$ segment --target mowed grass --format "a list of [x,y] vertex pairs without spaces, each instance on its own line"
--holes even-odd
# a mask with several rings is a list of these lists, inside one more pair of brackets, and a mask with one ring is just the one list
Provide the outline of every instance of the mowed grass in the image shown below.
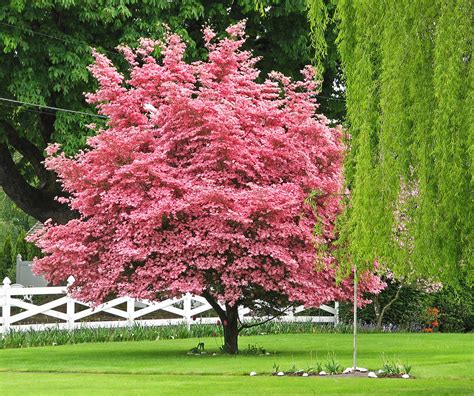
[[[382,352],[386,357],[411,365],[415,380],[318,377],[271,377],[274,363],[284,372],[294,366],[304,369],[318,361],[325,361],[328,353],[334,353],[344,367],[351,366],[351,336],[344,334],[319,334],[275,335],[241,337],[240,348],[245,350],[248,344],[261,346],[272,354],[260,356],[250,355],[228,356],[220,354],[212,357],[212,352],[218,352],[219,338],[202,338],[209,355],[191,356],[185,353],[198,343],[198,339],[167,340],[96,344],[87,344],[0,350],[0,395],[92,395],[134,395],[157,394],[197,395],[260,395],[337,394],[447,394],[474,394],[474,334],[407,334],[360,334],[359,339],[359,365],[375,370],[382,366]],[[253,370],[259,374],[255,378],[247,375]]]

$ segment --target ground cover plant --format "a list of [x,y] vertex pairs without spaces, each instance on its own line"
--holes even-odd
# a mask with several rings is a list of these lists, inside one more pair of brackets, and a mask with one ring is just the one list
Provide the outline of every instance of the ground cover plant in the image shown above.
[[[312,394],[316,393],[333,394],[472,394],[474,382],[474,334],[431,334],[360,334],[360,360],[368,369],[381,369],[385,360],[410,365],[414,380],[325,377],[296,378],[272,376],[275,365],[282,371],[305,369],[321,362],[324,366],[328,356],[334,355],[343,368],[350,366],[352,354],[349,334],[324,334],[274,335],[242,337],[242,344],[263,346],[269,354],[245,354],[233,357],[219,352],[219,344],[212,338],[76,345],[0,350],[0,390],[9,390],[11,394],[74,394],[79,389],[87,390],[88,394],[151,394],[155,392],[170,394],[269,394]],[[209,352],[203,355],[187,355],[188,351],[197,345],[200,340]],[[258,373],[255,377],[248,376],[251,371]]]
[[[162,43],[143,38],[137,50],[124,46],[119,48],[130,66],[127,76],[120,74],[107,57],[94,51],[96,62],[89,68],[100,86],[96,92],[87,95],[87,101],[96,104],[100,113],[108,118],[107,126],[88,139],[88,149],[71,158],[57,154],[60,145],[49,145],[46,167],[56,172],[70,198],[62,198],[78,215],[64,225],[49,225],[33,238],[46,256],[36,261],[36,270],[53,283],[60,283],[72,275],[76,280],[69,288],[75,298],[99,304],[111,294],[153,300],[174,297],[189,293],[203,296],[218,314],[223,325],[225,350],[233,355],[238,352],[237,335],[248,325],[240,322],[238,308],[244,306],[256,311],[266,309],[266,315],[278,315],[282,309],[296,303],[312,308],[333,300],[350,300],[353,296],[351,278],[336,281],[338,265],[334,256],[335,224],[342,192],[342,165],[343,147],[340,129],[329,127],[325,117],[316,113],[314,69],[309,66],[302,71],[303,81],[295,81],[280,73],[272,72],[262,83],[258,82],[257,58],[241,48],[245,42],[245,25],[243,21],[226,29],[227,36],[221,39],[209,28],[204,28],[204,42],[209,55],[206,62],[185,62],[185,42],[177,35],[169,33]],[[358,291],[362,303],[364,291],[378,292],[385,286],[376,275],[361,273]],[[158,60],[150,54],[159,46],[163,57]]]

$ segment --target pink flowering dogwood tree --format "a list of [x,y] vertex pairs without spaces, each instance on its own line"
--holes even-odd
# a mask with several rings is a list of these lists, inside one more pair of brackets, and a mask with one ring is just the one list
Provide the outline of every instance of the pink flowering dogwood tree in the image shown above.
[[[303,70],[304,81],[293,81],[278,72],[271,73],[263,83],[258,82],[257,58],[243,48],[245,23],[228,27],[226,38],[218,40],[212,29],[204,28],[204,38],[209,53],[207,62],[186,63],[184,59],[185,45],[178,35],[169,34],[164,42],[142,39],[138,50],[119,47],[130,66],[128,77],[123,76],[104,55],[94,52],[95,63],[89,68],[100,84],[98,90],[86,96],[108,119],[107,127],[88,140],[88,149],[71,158],[58,153],[58,145],[49,146],[47,168],[56,171],[69,198],[68,203],[79,215],[64,225],[50,224],[32,238],[46,255],[35,262],[35,269],[53,283],[60,283],[73,274],[75,281],[70,288],[75,297],[98,304],[110,295],[124,295],[153,300],[178,296],[188,292],[205,297],[218,314],[224,327],[224,351],[238,353],[238,332],[246,326],[238,320],[238,306],[254,307],[266,302],[279,307],[296,303],[315,308],[328,301],[350,299],[353,291],[350,280],[335,283],[337,264],[333,256],[334,222],[338,213],[342,180],[341,168],[343,151],[339,129],[330,128],[325,117],[316,114],[315,85],[312,67]],[[368,273],[362,277],[360,291],[378,292],[382,286],[379,278]],[[161,46],[162,60],[158,61],[151,54],[156,46]]]

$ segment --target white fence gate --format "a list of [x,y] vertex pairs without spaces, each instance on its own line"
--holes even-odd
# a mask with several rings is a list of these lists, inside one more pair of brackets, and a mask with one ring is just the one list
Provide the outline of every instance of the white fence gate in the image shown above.
[[[0,326],[0,334],[5,334],[11,330],[18,331],[32,330],[63,329],[71,330],[83,327],[95,328],[100,327],[124,327],[136,325],[149,326],[160,326],[181,324],[186,323],[189,327],[193,324],[216,324],[218,317],[198,316],[208,311],[212,311],[212,307],[203,297],[187,294],[181,297],[158,302],[145,300],[139,300],[128,297],[119,297],[94,308],[88,304],[74,299],[67,295],[67,286],[53,287],[28,287],[12,284],[9,278],[5,278],[0,289],[0,305],[1,309]],[[283,316],[278,317],[275,321],[289,322],[338,323],[339,319],[337,302],[334,307],[323,305],[319,308],[331,315],[325,316],[304,316],[298,315],[306,309],[302,306],[297,307]],[[32,301],[32,297],[37,295],[48,296],[58,296],[58,298],[40,305],[35,305]],[[143,317],[158,311],[162,311],[173,314],[174,318],[160,319],[147,319]],[[111,315],[116,320],[83,320],[100,312],[104,312]],[[257,319],[266,319],[253,317],[248,308],[242,308],[239,313],[242,321],[251,321]],[[32,318],[40,314],[54,319],[56,323],[46,323]],[[69,277],[68,284],[72,283],[75,278]],[[18,307],[17,312],[12,313],[12,307]],[[66,306],[61,311],[57,308]],[[28,323],[20,324],[26,320]]]

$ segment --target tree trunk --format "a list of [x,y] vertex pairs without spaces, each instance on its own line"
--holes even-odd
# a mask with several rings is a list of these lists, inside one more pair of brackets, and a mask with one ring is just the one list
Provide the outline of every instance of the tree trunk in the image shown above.
[[[40,221],[43,222],[51,218],[54,222],[64,224],[77,215],[66,205],[62,204],[55,200],[55,196],[61,195],[61,190],[60,186],[55,180],[52,173],[44,170],[43,174],[45,184],[39,188],[34,187],[27,182],[14,161],[11,153],[6,143],[0,143],[0,186],[8,197],[21,209],[26,213]],[[43,166],[39,164],[37,169]]]
[[231,306],[226,303],[226,318],[222,322],[224,330],[224,347],[223,345],[224,352],[231,354],[238,354],[238,336],[239,332],[238,327],[238,305]]
[[376,317],[376,325],[377,329],[382,329],[383,325],[384,312],[380,312]]
[[376,321],[376,326],[379,330],[382,326],[382,323],[383,317],[381,314],[381,308],[380,299],[378,295],[376,296],[375,296],[373,300],[373,304]]
[[210,293],[206,291],[202,295],[209,303],[213,308],[218,315],[224,330],[224,340],[223,351],[230,354],[238,354],[238,337],[239,331],[238,324],[239,320],[238,313],[238,305],[236,304],[232,306],[228,304],[225,305],[225,310],[219,305],[217,301]]
[[376,314],[377,324],[377,328],[381,329],[382,327],[384,315],[388,309],[392,304],[398,300],[401,291],[402,285],[400,284],[397,290],[395,295],[385,306],[381,307],[380,304],[374,305],[374,307]]

